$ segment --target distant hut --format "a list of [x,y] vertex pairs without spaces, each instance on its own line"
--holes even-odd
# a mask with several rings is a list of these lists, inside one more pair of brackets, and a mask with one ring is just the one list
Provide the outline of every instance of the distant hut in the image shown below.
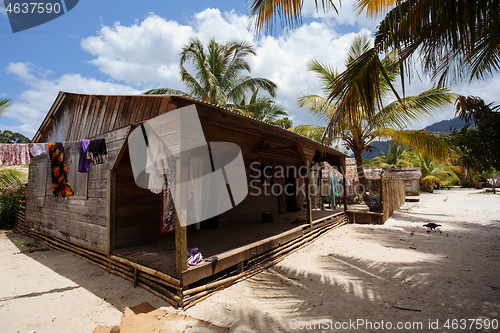
[[402,168],[380,169],[381,168],[373,169],[365,169],[365,177],[369,180],[374,180],[381,179],[382,175],[387,178],[394,179],[400,179],[404,180],[405,192],[407,196],[416,196],[420,195],[420,180],[422,176],[420,168]]

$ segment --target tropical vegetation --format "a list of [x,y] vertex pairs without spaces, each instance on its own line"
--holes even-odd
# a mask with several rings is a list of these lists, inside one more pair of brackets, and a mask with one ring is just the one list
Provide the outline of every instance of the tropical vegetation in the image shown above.
[[[161,95],[165,94],[190,96],[209,103],[229,108],[233,110],[267,122],[276,123],[280,117],[287,116],[286,111],[272,99],[276,96],[277,85],[269,79],[252,77],[243,73],[248,74],[252,71],[246,57],[256,54],[255,48],[250,42],[230,41],[224,44],[219,43],[212,39],[206,46],[197,38],[192,38],[189,43],[184,46],[180,54],[180,78],[188,90],[184,91],[167,88],[158,88],[149,90],[144,94],[151,95]],[[269,96],[259,95],[259,91],[265,91]],[[187,69],[193,69],[192,73]]]
[[390,146],[387,153],[383,152],[381,156],[377,156],[370,161],[372,161],[371,165],[376,167],[385,169],[390,168],[399,168],[410,167],[411,165],[410,158],[411,160],[410,152],[409,150],[400,145],[395,144]]
[[[414,61],[423,67],[424,71],[439,79],[439,83],[444,83],[450,77],[455,80],[466,79],[480,79],[500,69],[500,7],[497,0],[357,0],[354,5],[360,15],[365,9],[367,16],[372,17],[385,14],[375,33],[375,45],[365,57],[345,71],[353,75],[363,74],[363,68],[378,67],[382,71],[378,54],[398,49],[400,56],[399,68],[403,70],[403,62]],[[257,32],[272,32],[279,16],[282,28],[293,28],[301,23],[303,0],[250,0],[250,12]],[[337,10],[336,5],[342,1],[322,0],[321,5],[315,0],[317,11],[320,7],[324,11]],[[339,96],[333,94],[331,100]]]
[[[13,227],[15,213],[19,208],[19,202],[26,197],[26,192],[24,184],[28,181],[28,166],[0,166],[0,229],[9,228]],[[29,140],[21,134],[12,132],[5,130],[7,131],[0,131],[0,143],[14,143],[29,142]],[[8,99],[2,99],[0,102],[0,115],[4,114],[12,104]]]
[[[291,130],[331,146],[334,141],[340,140],[354,155],[360,177],[360,182],[365,183],[362,152],[372,149],[371,143],[377,138],[389,138],[418,149],[428,155],[443,157],[449,154],[449,149],[440,136],[421,130],[404,130],[407,126],[423,117],[434,114],[435,110],[451,103],[457,97],[445,87],[439,86],[430,89],[416,96],[409,96],[400,101],[396,100],[384,106],[381,101],[367,100],[362,98],[349,101],[349,107],[353,112],[341,112],[342,105],[335,100],[331,102],[323,96],[309,94],[298,96],[299,106],[307,108],[309,113],[325,124],[324,126],[312,125],[303,125],[292,127]],[[398,68],[393,66],[399,61],[396,53],[391,53],[382,60],[387,75],[383,76],[379,71],[380,78],[375,79],[375,73],[370,73],[371,81],[364,78],[349,82],[348,88],[352,97],[361,96],[368,90],[373,89],[373,85],[378,85],[384,97],[390,92],[390,83],[394,81],[399,74]],[[336,70],[331,66],[312,60],[309,65],[309,70],[315,72],[320,78],[323,84],[323,91],[326,95],[339,85],[345,85]],[[365,35],[360,35],[354,39],[349,51],[346,63],[347,68],[370,50],[370,39]]]

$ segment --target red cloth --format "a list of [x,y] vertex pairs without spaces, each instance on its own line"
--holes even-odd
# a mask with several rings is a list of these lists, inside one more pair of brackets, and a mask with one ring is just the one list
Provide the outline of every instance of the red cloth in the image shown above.
[[0,144],[0,165],[4,166],[13,165],[25,165],[30,163],[30,156],[29,151],[28,144]]

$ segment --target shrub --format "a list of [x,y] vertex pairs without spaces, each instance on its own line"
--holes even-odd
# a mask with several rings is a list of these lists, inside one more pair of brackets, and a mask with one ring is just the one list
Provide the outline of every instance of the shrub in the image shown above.
[[0,229],[12,229],[15,224],[15,215],[17,211],[22,210],[20,206],[21,203],[26,201],[26,185],[20,185],[17,189],[1,196],[0,199]]

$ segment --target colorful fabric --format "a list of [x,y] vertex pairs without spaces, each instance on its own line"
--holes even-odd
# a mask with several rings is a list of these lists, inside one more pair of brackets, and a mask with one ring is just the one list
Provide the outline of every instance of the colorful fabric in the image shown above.
[[57,197],[61,197],[72,196],[73,192],[68,182],[67,177],[67,168],[66,164],[64,160],[64,147],[62,143],[48,143],[49,151],[49,155],[51,167],[52,186],[52,190],[53,194]]
[[30,151],[33,157],[43,154],[48,154],[48,143],[34,143],[30,149]]
[[0,166],[19,165],[25,165],[30,163],[29,144],[0,144]]
[[337,175],[335,175],[334,178],[334,190],[335,196],[340,196],[340,187],[339,180]]
[[169,234],[175,231],[175,208],[174,203],[170,189],[167,185],[166,188],[163,192],[161,197],[162,199],[162,212],[161,217],[162,217],[160,230],[159,235]]
[[204,259],[202,255],[199,251],[198,248],[189,248],[187,252],[188,257],[187,262],[189,266],[195,266]]
[[106,145],[105,139],[104,138],[100,139],[91,140],[88,146],[87,155],[87,159],[91,161],[94,164],[101,164],[107,162],[108,160]]
[[79,159],[78,171],[84,173],[88,173],[89,171],[90,163],[88,159],[87,158],[87,153],[90,142],[90,140],[83,140],[80,142]]
[[331,207],[335,207],[335,190],[333,174],[331,170],[330,169],[328,173],[327,184],[327,199]]

